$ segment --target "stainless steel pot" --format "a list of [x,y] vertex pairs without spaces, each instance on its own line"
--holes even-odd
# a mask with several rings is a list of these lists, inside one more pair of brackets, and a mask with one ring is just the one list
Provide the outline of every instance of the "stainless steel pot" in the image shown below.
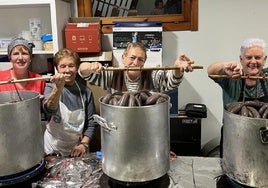
[[105,174],[114,179],[125,182],[144,182],[156,179],[166,174],[170,166],[169,156],[170,150],[170,141],[169,98],[167,95],[168,101],[156,105],[135,107],[126,107],[110,105],[102,103],[100,98],[100,113],[101,117],[94,116],[101,126],[101,141],[103,157],[102,160],[102,167]]
[[223,149],[222,168],[225,174],[232,179],[242,184],[253,187],[268,187],[268,177],[267,173],[268,165],[268,120],[259,118],[251,118],[238,115],[229,112],[224,109],[223,136]]
[[12,91],[13,92],[0,92],[0,160],[0,176],[5,176],[14,174],[25,171],[38,164],[42,160],[44,151],[43,146],[43,135],[41,126],[40,107],[40,98],[38,93],[25,91],[18,91],[22,99],[21,101],[14,101],[20,99],[16,96],[16,92]]

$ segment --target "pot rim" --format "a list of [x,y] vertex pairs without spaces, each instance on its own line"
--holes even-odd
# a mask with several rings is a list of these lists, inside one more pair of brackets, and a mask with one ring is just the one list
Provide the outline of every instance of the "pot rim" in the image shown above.
[[[1,103],[0,102],[0,106],[4,106],[13,105],[19,104],[25,102],[27,102],[34,99],[38,98],[42,99],[42,94],[41,96],[38,92],[32,91],[27,91],[21,90],[21,91],[19,90],[18,92],[23,95],[23,94],[27,93],[25,94],[29,93],[34,95],[29,98],[20,100],[19,100],[15,102],[5,101],[7,102]],[[5,94],[12,93],[16,93],[15,95],[17,95],[16,91],[15,90],[13,91],[6,91],[0,92],[0,97],[3,93],[3,95]]]
[[[154,106],[157,106],[162,105],[166,103],[170,103],[170,96],[166,94],[162,93],[167,99],[166,101],[156,104],[151,105],[135,106],[120,106],[109,104],[103,103],[102,100],[104,97],[105,96],[101,96],[98,101],[99,101],[99,103],[105,106],[118,108],[129,109],[144,108],[150,108]],[[152,92],[150,93],[154,93],[156,92]]]

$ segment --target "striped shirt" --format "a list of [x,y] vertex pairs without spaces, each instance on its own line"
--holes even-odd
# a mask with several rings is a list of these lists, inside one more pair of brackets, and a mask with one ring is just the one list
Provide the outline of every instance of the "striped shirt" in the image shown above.
[[[151,72],[151,75],[153,87],[152,91],[155,92],[165,92],[177,88],[182,81],[183,77],[179,78],[174,77],[172,71],[172,70],[165,71],[161,70],[155,70]],[[116,92],[117,90],[113,88],[111,88],[112,83],[112,79],[114,75],[114,71],[103,71],[99,74],[92,73],[88,75],[83,77],[79,71],[79,73],[82,78],[86,80],[90,83],[101,87],[106,90],[110,91],[112,93]],[[125,75],[124,77],[124,81],[128,90],[128,91],[133,92],[143,89],[140,84],[141,80],[139,79],[134,81],[128,80]]]

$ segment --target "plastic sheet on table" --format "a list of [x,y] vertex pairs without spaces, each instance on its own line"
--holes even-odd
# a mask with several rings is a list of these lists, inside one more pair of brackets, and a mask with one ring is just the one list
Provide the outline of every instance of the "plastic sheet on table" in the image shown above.
[[87,157],[82,158],[78,157],[78,158],[55,157],[52,161],[47,164],[47,172],[45,176],[39,181],[32,184],[32,187],[37,188],[61,188],[65,187],[72,188],[96,188],[100,187],[99,180],[103,173],[101,167],[101,160],[94,152]]

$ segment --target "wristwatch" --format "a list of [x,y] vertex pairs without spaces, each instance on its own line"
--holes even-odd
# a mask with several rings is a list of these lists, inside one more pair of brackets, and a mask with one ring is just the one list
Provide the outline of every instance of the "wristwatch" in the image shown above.
[[89,144],[85,142],[80,142],[80,144],[82,144],[87,150],[89,148]]

